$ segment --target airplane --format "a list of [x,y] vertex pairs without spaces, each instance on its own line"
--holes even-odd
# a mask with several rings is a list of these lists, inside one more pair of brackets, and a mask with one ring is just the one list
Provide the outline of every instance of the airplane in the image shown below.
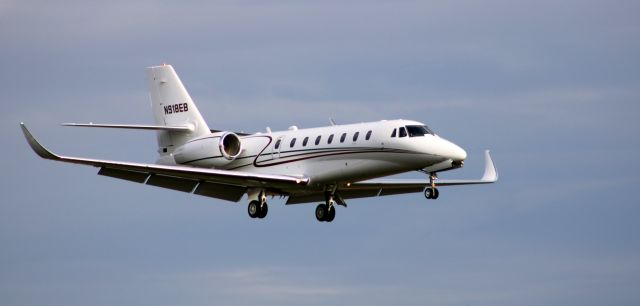
[[[251,218],[264,219],[268,212],[267,197],[281,196],[287,198],[286,205],[319,202],[315,210],[315,218],[321,222],[333,222],[336,212],[336,205],[347,207],[346,199],[362,198],[421,192],[428,199],[438,199],[440,186],[487,184],[498,181],[498,174],[488,150],[484,153],[485,167],[483,176],[477,180],[450,180],[438,179],[439,172],[462,168],[467,152],[457,145],[439,136],[425,124],[409,120],[385,120],[374,122],[338,125],[331,120],[331,126],[301,129],[293,125],[284,131],[266,131],[252,134],[210,129],[171,65],[164,64],[146,68],[155,125],[123,124],[66,123],[64,126],[127,129],[156,131],[159,156],[155,164],[126,162],[63,156],[53,153],[40,144],[23,123],[19,123],[26,140],[35,153],[44,159],[99,167],[98,175],[105,176],[235,202],[239,202],[246,193],[248,201],[247,211]],[[418,170],[426,175],[428,179],[380,179],[384,177]]]

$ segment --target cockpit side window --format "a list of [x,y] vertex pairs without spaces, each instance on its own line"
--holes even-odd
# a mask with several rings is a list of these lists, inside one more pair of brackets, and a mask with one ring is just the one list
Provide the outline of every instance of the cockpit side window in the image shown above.
[[391,135],[392,138],[396,137],[396,130],[398,129],[394,129]]
[[405,127],[400,127],[399,130],[399,137],[406,137],[407,135],[407,131],[406,131]]
[[427,132],[428,133],[432,135],[435,135],[435,132],[427,126],[425,124],[423,127]]
[[423,136],[427,134],[429,134],[433,135],[433,133],[427,126],[415,125],[408,125],[410,126],[406,126],[406,128],[408,132],[409,137],[416,137]]

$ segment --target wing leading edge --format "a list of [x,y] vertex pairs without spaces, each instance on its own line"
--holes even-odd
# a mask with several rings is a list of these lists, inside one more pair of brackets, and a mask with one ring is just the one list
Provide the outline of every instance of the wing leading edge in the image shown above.
[[145,184],[181,191],[233,201],[238,201],[248,188],[257,187],[284,188],[296,186],[306,186],[310,180],[304,176],[294,176],[259,174],[236,171],[209,169],[181,166],[150,164],[61,156],[51,152],[39,143],[22,122],[20,125],[27,142],[36,154],[45,159],[64,162],[94,166],[100,168],[98,174]]

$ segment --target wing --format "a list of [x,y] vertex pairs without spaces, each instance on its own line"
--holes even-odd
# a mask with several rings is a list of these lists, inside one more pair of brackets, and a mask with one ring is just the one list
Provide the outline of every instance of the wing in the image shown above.
[[[428,180],[410,180],[396,179],[394,180],[370,180],[351,183],[340,187],[338,190],[339,195],[344,199],[371,197],[411,193],[423,192],[430,184]],[[438,179],[435,183],[437,187],[442,186],[471,185],[478,184],[489,184],[498,181],[498,174],[490,154],[489,150],[485,150],[485,169],[482,178],[478,180],[442,180]],[[301,193],[292,192],[286,204],[294,204],[320,201],[324,201],[324,193],[315,192]]]
[[94,166],[100,168],[98,174],[102,175],[150,185],[232,201],[238,201],[248,188],[254,187],[284,189],[299,186],[308,185],[309,179],[303,176],[295,176],[260,174],[235,171],[231,171],[180,166],[150,164],[114,161],[62,156],[55,154],[48,150],[38,142],[22,122],[21,128],[30,147],[42,158],[64,162]]

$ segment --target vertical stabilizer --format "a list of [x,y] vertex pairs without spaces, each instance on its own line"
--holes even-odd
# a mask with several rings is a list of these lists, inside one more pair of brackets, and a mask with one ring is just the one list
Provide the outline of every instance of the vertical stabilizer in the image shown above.
[[209,134],[210,130],[182,83],[172,66],[167,64],[159,66],[149,67],[146,69],[149,85],[150,95],[155,124],[165,126],[182,126],[187,125],[193,127],[192,131],[158,131],[158,152],[162,155],[171,154],[175,148],[194,138]]

